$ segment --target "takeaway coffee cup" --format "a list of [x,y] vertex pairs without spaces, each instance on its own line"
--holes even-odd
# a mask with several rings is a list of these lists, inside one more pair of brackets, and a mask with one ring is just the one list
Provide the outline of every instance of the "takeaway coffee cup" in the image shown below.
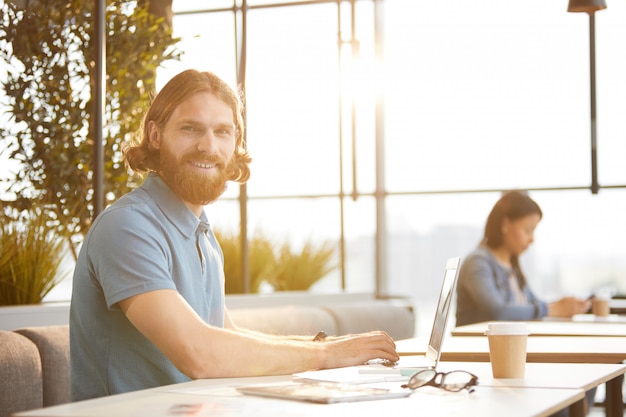
[[523,378],[525,373],[525,368],[527,348],[527,340],[529,334],[526,323],[520,322],[489,322],[486,333],[489,343],[489,350],[493,376],[495,378]]
[[592,312],[595,316],[602,317],[607,317],[610,313],[610,298],[603,296],[595,296],[592,300]]

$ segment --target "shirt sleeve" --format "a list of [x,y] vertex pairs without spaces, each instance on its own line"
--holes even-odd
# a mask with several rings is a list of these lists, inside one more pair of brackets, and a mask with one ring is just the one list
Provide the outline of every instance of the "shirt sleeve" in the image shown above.
[[508,287],[508,278],[504,273],[499,273],[490,260],[483,256],[473,256],[467,259],[460,272],[461,276],[459,280],[463,282],[463,288],[475,308],[482,309],[484,318],[488,316],[488,320],[529,320],[537,318],[545,311],[545,304],[534,297],[526,304],[518,304],[511,298],[511,291]]
[[87,250],[92,277],[97,280],[103,290],[107,305],[111,309],[115,309],[119,301],[138,294],[161,289],[175,289],[176,287],[172,279],[171,264],[171,254],[165,241],[163,229],[154,218],[135,206],[127,206],[103,212],[90,233]]
[[534,318],[539,319],[544,317],[548,315],[548,303],[538,298],[532,290],[527,285],[525,289],[526,294],[530,303],[535,307],[536,313]]

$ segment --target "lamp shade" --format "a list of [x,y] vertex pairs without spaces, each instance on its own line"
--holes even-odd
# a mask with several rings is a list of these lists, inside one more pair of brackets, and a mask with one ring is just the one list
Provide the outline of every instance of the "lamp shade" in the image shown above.
[[568,7],[568,12],[583,12],[592,13],[598,10],[601,10],[607,8],[605,0],[570,0]]

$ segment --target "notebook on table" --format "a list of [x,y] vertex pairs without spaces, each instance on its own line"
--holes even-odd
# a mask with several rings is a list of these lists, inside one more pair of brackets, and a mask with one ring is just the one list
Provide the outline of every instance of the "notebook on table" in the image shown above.
[[353,384],[392,381],[402,380],[423,369],[435,369],[440,359],[442,346],[445,335],[453,298],[457,283],[460,265],[460,256],[447,259],[429,340],[424,355],[402,356],[396,364],[386,364],[382,361],[371,361],[367,364],[358,366],[323,370],[305,372],[293,374],[294,380],[306,380],[336,382]]
[[366,401],[407,397],[411,394],[411,390],[399,389],[391,389],[341,383],[325,382],[292,383],[275,385],[259,385],[236,387],[237,391],[249,395],[328,404],[344,402]]

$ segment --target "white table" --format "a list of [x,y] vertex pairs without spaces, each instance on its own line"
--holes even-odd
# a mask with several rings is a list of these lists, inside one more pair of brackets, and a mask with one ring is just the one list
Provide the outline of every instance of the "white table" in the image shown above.
[[255,383],[272,383],[291,380],[291,376],[276,377],[244,378],[204,380],[84,401],[18,413],[15,417],[130,417],[149,416],[154,417],[173,416],[172,407],[178,404],[198,404],[202,407],[195,416],[227,417],[234,416],[266,417],[291,416],[341,417],[356,415],[405,416],[426,415],[440,415],[464,417],[472,416],[499,417],[505,415],[509,417],[546,416],[578,402],[584,397],[584,390],[578,389],[478,386],[472,395],[466,392],[452,393],[432,387],[419,388],[408,398],[377,401],[368,401],[327,405],[240,395],[234,388],[239,385]]
[[[493,378],[490,362],[439,362],[438,371],[464,370],[477,375],[481,386],[503,387],[564,388],[581,388],[586,392],[603,384],[613,381],[620,381],[626,372],[626,364],[575,364],[553,363],[526,363],[525,378],[509,379]],[[570,417],[584,416],[583,402],[570,406]],[[607,416],[624,416],[622,408],[609,406],[604,410]]]
[[[626,339],[616,337],[536,336],[528,338],[527,357],[527,362],[562,363],[601,363],[616,364],[626,360]],[[446,361],[477,362],[489,362],[489,347],[487,338],[483,336],[447,336],[443,342],[442,360]],[[424,337],[396,341],[396,349],[400,355],[414,355],[424,354],[429,340]]]
[[586,322],[611,323],[626,323],[626,315],[620,314],[610,314],[607,316],[597,316],[590,313],[585,313],[583,314],[576,314],[570,318],[548,317],[544,317],[540,320],[545,321],[563,321]]
[[[578,336],[601,337],[622,337],[626,336],[626,322],[622,321],[610,320],[610,316],[604,320],[552,320],[530,321],[524,322],[526,323],[531,336]],[[487,322],[482,322],[457,327],[451,330],[452,336],[484,336],[487,329]]]
[[[601,364],[620,364],[626,360],[626,343],[623,338],[617,337],[536,336],[528,338],[527,357],[527,362],[584,364],[588,363]],[[489,362],[489,350],[488,341],[485,336],[447,336],[443,343],[442,361],[477,362]],[[623,406],[622,387],[623,375],[621,375],[606,382],[606,411],[609,416],[623,416]],[[397,350],[401,355],[407,356],[424,354],[428,340],[424,338],[413,338],[395,342]]]
[[480,386],[504,387],[563,388],[580,388],[586,391],[596,387],[626,373],[626,364],[575,364],[553,363],[527,363],[524,378],[513,379],[493,378],[490,362],[440,362],[437,370],[445,372],[459,369],[473,373],[479,377]]

